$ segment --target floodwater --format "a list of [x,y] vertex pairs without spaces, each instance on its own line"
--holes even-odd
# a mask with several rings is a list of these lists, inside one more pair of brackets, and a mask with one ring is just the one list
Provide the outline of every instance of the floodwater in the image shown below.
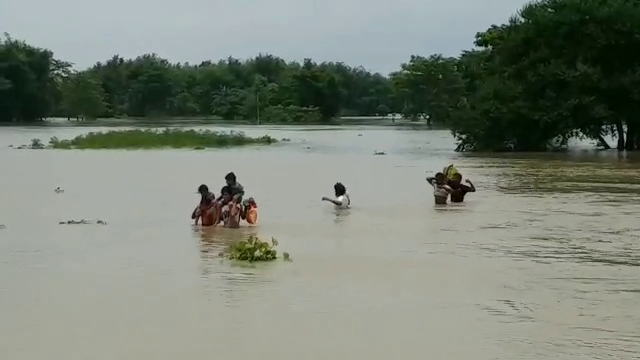
[[[330,128],[246,128],[248,135],[268,134],[293,141],[272,146],[221,150],[91,151],[12,150],[6,146],[29,143],[31,138],[67,138],[95,129],[60,127],[20,128],[0,128],[0,223],[7,227],[0,230],[0,352],[6,360],[79,359],[388,359],[400,357],[407,359],[640,359],[640,162],[631,157],[578,150],[570,154],[489,156],[455,154],[448,132],[366,127]],[[232,169],[260,208],[259,226],[237,230],[193,228],[189,216],[198,199],[194,190],[203,182],[218,190],[226,173]],[[249,268],[218,259],[218,253],[231,242],[247,234],[279,238],[280,250],[290,252],[293,262],[278,261]],[[475,183],[479,192],[468,195],[466,204],[435,208],[425,171],[437,171],[452,162]],[[334,182],[343,181],[350,191],[353,207],[348,212],[337,212],[320,198],[331,195]],[[82,218],[107,220],[108,225],[58,225],[59,221]],[[389,152],[387,156],[371,156],[375,149]],[[58,186],[66,190],[62,195],[53,191]]]

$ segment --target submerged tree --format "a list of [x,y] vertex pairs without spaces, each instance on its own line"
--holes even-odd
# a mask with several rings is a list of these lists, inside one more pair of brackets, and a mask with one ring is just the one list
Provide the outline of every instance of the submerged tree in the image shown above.
[[52,52],[31,46],[22,41],[15,40],[6,33],[4,39],[0,39],[0,122],[15,122],[22,121],[27,122],[40,120],[50,115],[54,107],[58,90],[58,81],[62,74],[70,68],[70,64],[55,59]]
[[640,4],[629,0],[613,0],[605,2],[594,0],[546,0],[528,4],[505,25],[492,27],[476,36],[476,45],[485,50],[463,55],[460,60],[462,72],[467,84],[466,107],[457,112],[452,127],[462,149],[491,150],[507,149],[525,151],[545,150],[551,145],[564,145],[570,137],[586,137],[594,139],[602,146],[608,148],[604,136],[612,133],[619,138],[618,148],[630,150],[638,148],[639,121],[636,114],[640,98],[640,58],[634,55],[640,43]]
[[415,120],[421,117],[425,117],[430,125],[432,122],[447,123],[452,112],[452,107],[456,107],[462,96],[464,87],[462,78],[457,70],[457,58],[446,58],[440,55],[433,55],[429,57],[412,56],[409,62],[401,65],[402,71],[392,74],[392,80],[396,90],[397,98],[403,102],[403,116]]

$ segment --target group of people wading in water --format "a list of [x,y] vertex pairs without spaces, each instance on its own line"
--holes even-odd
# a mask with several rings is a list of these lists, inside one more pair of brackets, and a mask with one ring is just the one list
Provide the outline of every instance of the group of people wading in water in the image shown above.
[[[250,224],[255,224],[257,220],[257,204],[253,198],[243,199],[245,192],[244,187],[238,182],[235,174],[231,172],[225,176],[226,185],[222,187],[218,198],[205,184],[199,185],[198,192],[201,196],[200,202],[190,217],[195,220],[195,225],[210,226],[216,226],[221,223],[227,228],[238,228],[241,220],[245,220]],[[449,197],[453,203],[462,203],[467,193],[476,191],[472,182],[467,179],[467,185],[462,184],[462,176],[453,165],[449,165],[432,177],[425,178],[434,189],[435,204],[446,204]],[[343,209],[349,208],[351,204],[349,195],[346,188],[341,182],[334,184],[334,198],[323,197],[322,201],[331,202],[336,208]]]
[[[257,221],[257,204],[253,198],[249,198],[243,201],[245,193],[244,187],[238,182],[235,174],[232,171],[225,176],[226,185],[222,188],[218,197],[210,191],[207,185],[203,184],[199,186],[197,193],[201,195],[201,200],[192,213],[191,217],[195,222],[196,225],[200,224],[205,227],[216,226],[221,223],[228,228],[238,228],[241,220],[245,220],[250,224],[255,224]],[[333,203],[335,207],[345,209],[350,207],[350,198],[345,186],[339,182],[334,185],[335,198],[323,197],[322,200]]]
[[467,193],[476,191],[475,187],[469,179],[466,180],[467,185],[462,184],[462,176],[452,164],[443,169],[443,172],[436,173],[434,177],[427,177],[426,179],[428,183],[434,187],[434,196],[435,204],[442,205],[447,204],[447,200],[450,195],[451,202],[456,203],[462,203]]
[[201,196],[200,202],[193,212],[191,217],[195,220],[196,226],[199,222],[202,226],[215,226],[222,222],[224,227],[235,228],[239,227],[240,219],[245,220],[251,224],[257,223],[257,205],[252,197],[242,201],[245,194],[244,187],[238,182],[235,174],[232,171],[225,176],[226,185],[222,188],[218,197],[210,191],[207,185],[203,184],[199,186],[198,192]]

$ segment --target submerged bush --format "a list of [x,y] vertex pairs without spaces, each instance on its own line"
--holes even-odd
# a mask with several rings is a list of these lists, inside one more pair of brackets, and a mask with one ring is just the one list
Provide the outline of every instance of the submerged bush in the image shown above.
[[[271,261],[277,259],[277,252],[275,248],[278,244],[277,239],[271,237],[271,243],[261,240],[257,237],[252,235],[245,240],[243,240],[232,245],[229,250],[228,258],[232,260],[238,260],[251,262],[260,261]],[[285,260],[289,260],[289,254],[285,252],[283,256]]]
[[271,144],[278,141],[267,135],[256,138],[249,137],[241,132],[219,132],[207,130],[194,130],[172,129],[159,130],[151,129],[142,130],[135,129],[133,130],[121,130],[102,132],[93,132],[75,137],[69,140],[61,140],[56,137],[51,138],[49,145],[55,149],[140,149],[163,148],[209,148],[238,146],[258,144]]

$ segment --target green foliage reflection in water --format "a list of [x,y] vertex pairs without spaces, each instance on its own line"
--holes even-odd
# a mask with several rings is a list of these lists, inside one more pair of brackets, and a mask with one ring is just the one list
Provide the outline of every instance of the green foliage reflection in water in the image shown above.
[[271,144],[278,141],[267,135],[256,138],[249,137],[240,132],[219,132],[204,130],[186,130],[176,129],[154,130],[150,129],[144,130],[134,130],[99,132],[93,132],[78,136],[70,140],[60,140],[55,137],[50,140],[51,147],[57,149],[140,149],[163,148],[212,148],[261,144]]
[[[277,239],[271,237],[271,243],[261,240],[257,237],[252,235],[246,239],[236,243],[231,246],[227,257],[232,260],[236,260],[252,262],[261,261],[271,261],[277,259],[277,252],[275,249],[278,245]],[[285,252],[283,255],[284,260],[289,260],[289,254]]]

